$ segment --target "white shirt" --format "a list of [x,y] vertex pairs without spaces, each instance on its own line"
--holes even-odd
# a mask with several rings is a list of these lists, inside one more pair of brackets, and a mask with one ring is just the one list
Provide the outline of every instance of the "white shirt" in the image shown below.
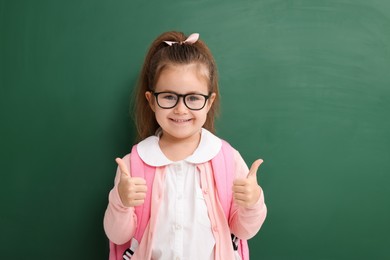
[[211,223],[209,218],[205,201],[200,186],[200,179],[196,164],[207,162],[216,156],[221,149],[222,143],[220,139],[205,129],[202,129],[201,138],[199,145],[192,155],[181,161],[175,162],[170,161],[163,153],[159,146],[159,136],[152,136],[144,140],[138,144],[137,150],[141,159],[149,165],[158,167],[166,165],[165,185],[163,199],[161,202],[156,228],[155,238],[152,247],[152,260],[170,260],[175,259],[179,260],[202,259],[214,260],[214,252],[215,240],[211,228]]

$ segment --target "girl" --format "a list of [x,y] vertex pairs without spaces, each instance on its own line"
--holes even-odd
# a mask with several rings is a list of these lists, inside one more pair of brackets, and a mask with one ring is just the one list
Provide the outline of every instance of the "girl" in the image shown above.
[[[257,181],[256,174],[262,160],[255,161],[249,170],[239,153],[232,148],[231,167],[227,167],[226,172],[215,172],[214,167],[216,157],[225,146],[224,142],[214,135],[214,119],[218,111],[219,101],[217,70],[214,59],[208,48],[199,38],[199,34],[193,34],[188,37],[178,32],[166,32],[159,36],[152,44],[146,57],[139,81],[136,102],[135,118],[139,142],[131,154],[139,156],[143,164],[155,168],[153,185],[149,189],[144,178],[135,176],[129,154],[122,159],[116,158],[118,166],[114,186],[109,195],[109,202],[104,219],[105,231],[113,246],[127,244],[132,247],[124,253],[123,259],[211,259],[220,260],[239,259],[234,242],[238,239],[248,240],[257,233],[265,219],[267,210],[264,201],[263,192]],[[134,210],[145,205],[148,194],[151,194],[150,205],[145,206],[150,212],[148,223],[141,238],[135,239],[140,217]],[[218,187],[220,175],[227,175],[230,168],[233,173],[233,181],[227,184],[230,195],[227,212],[222,206],[225,202]],[[122,254],[118,257],[111,246],[110,259],[122,259]]]

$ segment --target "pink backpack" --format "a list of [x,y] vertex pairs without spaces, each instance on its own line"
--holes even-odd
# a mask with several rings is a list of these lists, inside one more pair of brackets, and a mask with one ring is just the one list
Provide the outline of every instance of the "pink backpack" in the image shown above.
[[[234,165],[233,148],[226,141],[222,140],[222,148],[218,154],[211,161],[219,200],[228,219],[232,200],[232,189]],[[151,191],[154,178],[155,168],[144,163],[139,156],[135,144],[132,149],[130,157],[131,163],[131,172],[133,177],[140,177],[146,180],[148,191]],[[151,192],[147,192],[144,204],[139,206],[135,207],[135,211],[138,223],[134,237],[137,241],[141,241],[142,237],[150,218],[151,198]],[[109,260],[129,260],[134,253],[130,247],[130,241],[122,245],[117,245],[110,241],[110,251]],[[242,260],[249,260],[249,248],[246,240],[239,239],[232,234],[232,245],[235,250],[237,250]],[[227,173],[225,174],[215,174],[217,173]]]

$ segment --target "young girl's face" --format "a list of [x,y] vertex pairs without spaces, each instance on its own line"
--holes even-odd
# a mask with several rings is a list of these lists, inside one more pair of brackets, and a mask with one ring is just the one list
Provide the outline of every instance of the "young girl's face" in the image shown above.
[[[151,108],[155,113],[156,119],[163,132],[161,138],[168,140],[181,141],[198,141],[200,137],[199,133],[205,122],[209,111],[215,98],[215,93],[209,93],[208,86],[208,79],[205,72],[208,70],[202,65],[192,64],[186,65],[168,65],[161,73],[156,84],[154,92],[146,92],[145,95]],[[192,110],[194,105],[199,109],[199,101],[202,105],[204,101],[202,96],[188,96],[186,99],[187,107],[184,102],[184,97],[178,97],[178,103],[173,108],[162,108],[166,103],[174,105],[176,97],[175,94],[183,95],[190,94],[200,94],[210,97],[206,100],[203,108],[199,110]],[[159,94],[162,92],[171,92],[167,94]],[[158,94],[158,102],[155,95]]]

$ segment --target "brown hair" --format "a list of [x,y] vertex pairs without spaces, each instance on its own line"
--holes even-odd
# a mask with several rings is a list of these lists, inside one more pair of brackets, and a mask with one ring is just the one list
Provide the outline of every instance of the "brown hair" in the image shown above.
[[[146,56],[138,82],[136,91],[134,113],[134,117],[137,130],[137,141],[140,141],[154,134],[159,127],[154,114],[145,97],[145,92],[153,90],[160,74],[168,65],[175,65],[195,63],[204,65],[208,72],[209,92],[217,94],[214,101],[207,115],[206,121],[203,127],[214,133],[215,131],[214,122],[219,110],[219,100],[218,77],[216,63],[209,49],[203,41],[199,40],[192,44],[182,43],[187,37],[182,32],[170,31],[162,34],[153,41]],[[174,41],[179,43],[170,46],[163,41]]]

